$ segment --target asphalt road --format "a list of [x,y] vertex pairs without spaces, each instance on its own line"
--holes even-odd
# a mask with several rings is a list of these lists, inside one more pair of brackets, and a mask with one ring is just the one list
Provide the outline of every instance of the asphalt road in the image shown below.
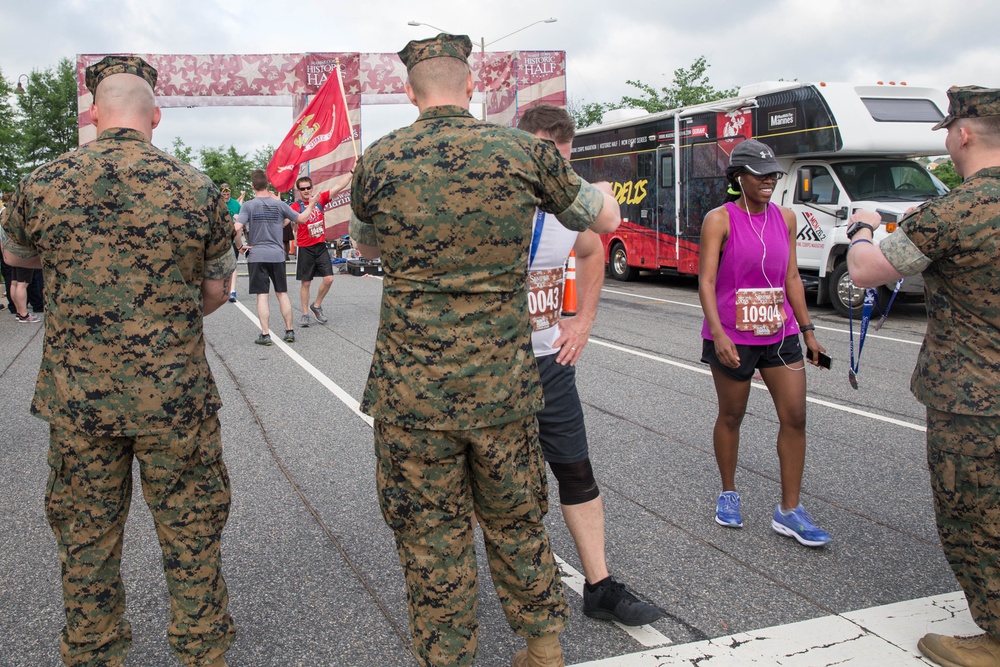
[[[811,307],[818,337],[835,361],[831,372],[809,367],[808,448],[802,503],[835,539],[824,549],[808,549],[771,531],[770,516],[779,495],[775,413],[766,390],[753,390],[744,424],[737,482],[744,499],[744,529],[723,529],[712,521],[719,480],[710,442],[717,401],[707,368],[699,362],[701,315],[692,279],[647,276],[628,284],[608,280],[592,336],[579,365],[578,384],[585,405],[592,459],[606,507],[608,561],[616,577],[669,613],[646,634],[679,645],[956,591],[936,535],[924,454],[923,410],[907,390],[925,322],[921,306],[897,305],[885,326],[865,341],[858,391],[848,385],[848,324],[828,307]],[[226,405],[220,414],[234,501],[224,540],[225,573],[239,636],[228,657],[233,667],[411,665],[403,581],[391,535],[376,507],[371,427],[355,410],[367,376],[377,326],[381,281],[376,277],[339,276],[325,304],[330,323],[297,330],[297,343],[260,348],[245,277],[240,279],[240,305],[229,304],[206,320],[207,353]],[[58,560],[42,503],[46,477],[47,425],[28,413],[41,352],[42,330],[1,312],[0,328],[0,666],[56,666],[62,616]],[[165,639],[168,605],[155,534],[137,482],[127,530],[123,569],[134,638],[128,666],[163,667],[174,664]],[[584,618],[578,593],[567,589],[574,615],[563,640],[568,665],[628,655],[643,648],[636,637],[609,623]],[[479,666],[506,666],[524,641],[510,633],[490,582],[482,549]],[[548,524],[554,550],[571,568],[581,569],[561,515],[554,495]],[[296,323],[299,317],[297,283],[290,279]],[[272,298],[272,322],[280,332],[277,304]]]

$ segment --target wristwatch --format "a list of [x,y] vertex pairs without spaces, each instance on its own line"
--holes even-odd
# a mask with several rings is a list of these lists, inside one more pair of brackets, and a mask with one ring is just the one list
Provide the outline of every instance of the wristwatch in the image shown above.
[[849,240],[853,239],[854,235],[861,229],[867,229],[872,232],[874,237],[875,227],[867,223],[861,221],[857,221],[848,226],[846,231],[846,235]]

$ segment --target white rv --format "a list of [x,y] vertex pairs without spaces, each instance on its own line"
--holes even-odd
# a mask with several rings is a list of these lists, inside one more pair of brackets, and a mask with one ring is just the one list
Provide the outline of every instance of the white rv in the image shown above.
[[[622,209],[623,223],[614,234],[602,235],[610,274],[618,280],[630,280],[642,270],[697,274],[701,224],[707,212],[725,202],[727,184],[724,176],[730,152],[742,139],[753,138],[769,145],[788,174],[779,181],[772,201],[795,211],[798,220],[797,253],[800,273],[807,287],[817,287],[817,303],[831,302],[840,314],[861,313],[862,291],[853,287],[846,271],[846,222],[855,208],[877,209],[888,223],[895,223],[905,211],[948,190],[913,158],[945,154],[944,133],[929,129],[947,113],[947,98],[944,91],[900,85],[856,85],[837,83],[772,82],[743,87],[737,97],[581,129],[573,143],[573,165],[587,181],[610,180]],[[906,279],[903,292],[922,293],[920,279]],[[880,304],[887,303],[888,289],[881,290]],[[876,240],[887,233],[883,227]]]

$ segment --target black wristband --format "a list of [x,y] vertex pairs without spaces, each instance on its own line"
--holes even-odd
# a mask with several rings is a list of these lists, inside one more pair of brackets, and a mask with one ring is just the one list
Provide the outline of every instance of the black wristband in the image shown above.
[[801,325],[799,326],[800,332],[813,331],[815,330],[815,325],[810,323],[811,324]]

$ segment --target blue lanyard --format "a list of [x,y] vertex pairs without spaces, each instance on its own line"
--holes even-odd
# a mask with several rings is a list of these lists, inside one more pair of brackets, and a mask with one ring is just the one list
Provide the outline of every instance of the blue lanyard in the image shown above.
[[872,324],[872,328],[877,331],[881,328],[887,318],[892,305],[903,283],[904,278],[900,278],[897,282],[888,303],[885,307],[879,320]]
[[865,294],[860,328],[857,359],[855,361],[854,350],[853,321],[853,308],[849,309],[850,360],[849,377],[849,381],[852,387],[856,390],[858,389],[858,375],[860,364],[860,359],[862,352],[864,343],[871,317],[871,313],[875,300],[876,291],[873,287],[865,290]]
[[530,247],[529,260],[529,270],[533,263],[539,246],[543,228],[545,216],[545,212],[540,209],[537,209],[533,234]]

